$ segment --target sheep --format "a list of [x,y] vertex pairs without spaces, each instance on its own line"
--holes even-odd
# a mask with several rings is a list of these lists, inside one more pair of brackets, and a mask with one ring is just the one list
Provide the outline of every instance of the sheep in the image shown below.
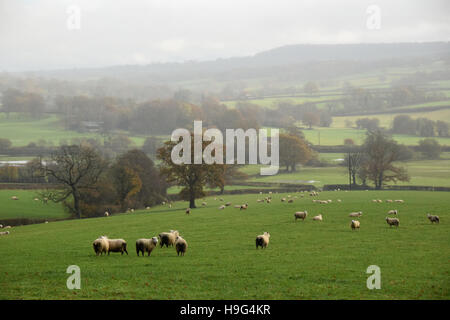
[[386,203],[391,203],[394,201],[392,199],[388,199],[387,198]]
[[269,199],[265,202],[270,203],[271,203],[271,199]]
[[223,202],[225,200],[222,198],[218,199]]
[[392,214],[397,215],[398,214],[398,210],[389,210],[388,213],[388,215]]
[[105,211],[104,214],[105,218],[106,217],[110,216],[109,212],[107,211]]
[[167,246],[165,247],[172,246],[173,246],[175,242],[177,236],[179,236],[179,232],[175,230],[170,230],[170,232],[164,232],[159,234],[158,236],[160,240],[160,245],[161,249],[165,244]]
[[264,232],[264,234],[262,235],[258,235],[256,238],[256,249],[258,249],[259,245],[261,248],[265,248],[268,246],[269,242],[270,235],[268,232]]
[[105,238],[107,239],[109,244],[108,254],[109,256],[110,252],[121,252],[121,255],[123,255],[124,251],[128,256],[127,248],[127,244],[125,240],[121,239],[111,239]]
[[303,222],[307,216],[307,212],[306,210],[303,212],[296,212],[294,213],[295,221],[298,219],[302,219]]
[[288,202],[289,203],[293,203],[295,201],[293,199],[289,199]]
[[190,214],[191,213],[191,209],[189,208],[188,207],[185,211],[186,214]]
[[281,197],[281,202],[285,202],[286,200],[287,199],[283,197],[282,199]]
[[323,220],[322,215],[323,214],[319,214],[319,215],[313,217],[313,220],[316,221],[322,221]]
[[341,199],[337,199],[337,202],[341,203],[343,201]]
[[177,236],[175,242],[175,246],[177,254],[178,257],[181,253],[181,256],[185,256],[184,255],[187,249],[188,245],[185,239],[180,236]]
[[392,218],[386,217],[386,221],[389,225],[391,228],[393,224],[394,225],[397,227],[399,226],[399,219],[397,218]]
[[16,196],[12,196],[11,199],[14,200],[18,200],[20,199]]
[[433,224],[434,222],[439,223],[440,221],[439,216],[435,215],[431,215],[430,213],[427,213],[427,217]]
[[221,210],[225,209],[225,205],[221,205],[219,208],[219,210]]
[[362,215],[362,211],[358,211],[360,212],[353,212],[349,214],[349,217],[360,217]]
[[134,212],[134,208],[130,208],[132,209],[129,211]]
[[12,228],[12,227],[8,225],[9,226],[4,226],[3,229],[8,229]]
[[206,206],[207,204],[207,202],[202,202],[202,206]]
[[351,228],[352,230],[359,229],[360,227],[360,221],[355,220],[351,220]]
[[0,229],[4,227],[2,226],[4,225],[0,224]]
[[384,202],[380,199],[377,200],[379,204],[380,203]]
[[140,252],[141,252],[143,257],[147,251],[149,257],[151,253],[156,246],[158,242],[158,241],[157,237],[153,237],[150,239],[145,239],[143,238],[136,240],[136,252],[138,257]]
[[248,208],[248,204],[246,204],[248,203],[244,204],[240,206],[240,210],[246,210]]
[[106,236],[102,236],[93,241],[93,248],[97,256],[100,254],[101,255],[104,253],[108,253],[109,248],[109,244],[108,240]]
[[164,201],[163,200],[162,205],[165,205],[167,203]]
[[39,199],[38,198],[34,198],[34,201],[39,201]]
[[234,208],[241,208],[242,205],[234,205]]
[[152,207],[148,206],[147,205],[146,210],[150,210],[151,208]]
[[262,199],[257,199],[257,201],[258,203],[266,201]]
[[404,203],[404,200],[398,199],[399,200],[395,200],[395,202],[400,203]]
[[8,231],[2,231],[4,232],[0,232],[0,235],[8,235],[11,233]]
[[229,206],[233,203],[229,202],[228,202],[224,205],[227,206]]
[[170,202],[168,207],[171,208],[172,208],[172,204]]

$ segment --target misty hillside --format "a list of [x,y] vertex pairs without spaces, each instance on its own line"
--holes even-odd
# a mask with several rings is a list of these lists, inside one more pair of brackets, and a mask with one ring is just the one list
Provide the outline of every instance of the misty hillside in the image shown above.
[[388,66],[401,63],[417,63],[419,58],[436,59],[448,59],[450,55],[450,42],[432,42],[430,43],[402,43],[380,44],[334,44],[312,45],[289,45],[258,53],[253,56],[231,58],[200,62],[190,61],[179,63],[164,63],[144,65],[135,65],[113,66],[106,68],[97,68],[62,70],[34,72],[25,74],[47,77],[60,78],[71,80],[93,80],[104,77],[130,81],[149,81],[155,83],[192,80],[212,77],[217,80],[244,79],[271,76],[277,76],[288,73],[302,73],[306,79],[314,77],[325,77],[341,75],[368,69],[375,66],[373,61],[378,61],[377,67]]

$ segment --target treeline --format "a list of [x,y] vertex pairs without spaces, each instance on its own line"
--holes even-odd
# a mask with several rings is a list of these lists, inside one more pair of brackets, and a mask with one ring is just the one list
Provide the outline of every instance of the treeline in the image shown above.
[[449,125],[447,122],[440,120],[435,121],[425,118],[420,118],[414,119],[407,115],[398,115],[394,118],[391,129],[392,133],[401,134],[405,134],[418,136],[425,137],[449,137]]

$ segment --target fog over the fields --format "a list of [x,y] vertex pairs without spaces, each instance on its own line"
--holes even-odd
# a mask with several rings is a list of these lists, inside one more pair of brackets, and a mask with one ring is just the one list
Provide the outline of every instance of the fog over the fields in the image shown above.
[[[0,0],[0,71],[41,70],[63,68],[98,67],[115,65],[194,60],[205,60],[249,55],[283,45],[303,43],[360,43],[450,41],[450,2],[445,0],[411,1],[402,0],[398,1],[381,0],[375,1],[351,0],[346,1],[240,0],[215,1],[205,0],[129,0],[125,1],[91,0]],[[379,27],[371,28],[367,26],[367,19],[374,13],[369,8],[374,5],[380,10]],[[80,9],[80,29],[67,27],[68,19],[73,16],[73,6]]]

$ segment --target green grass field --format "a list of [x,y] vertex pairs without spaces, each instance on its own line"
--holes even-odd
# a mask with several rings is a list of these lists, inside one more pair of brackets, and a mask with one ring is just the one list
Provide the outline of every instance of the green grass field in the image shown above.
[[[344,184],[348,183],[348,173],[346,168],[341,166],[323,167],[300,167],[296,173],[285,173],[280,171],[277,175],[269,176],[259,176],[259,165],[248,165],[241,170],[249,175],[253,175],[248,181],[271,183],[277,183],[312,184],[318,187],[328,184]],[[450,161],[447,153],[443,153],[442,160],[429,160],[411,161],[402,163],[399,165],[406,167],[410,176],[410,181],[406,182],[397,182],[398,185],[442,186],[445,187],[450,187]],[[342,154],[331,153],[324,156],[320,155],[320,158],[328,162],[337,164],[338,162],[334,160],[343,158]],[[284,170],[286,168],[280,168],[280,170]]]
[[[0,222],[4,219],[25,218],[33,218],[37,219],[52,218],[64,218],[68,217],[68,213],[64,212],[62,205],[51,202],[45,204],[41,201],[35,201],[34,198],[39,197],[38,190],[0,190]],[[17,196],[20,200],[11,200],[11,196]]]
[[[237,204],[248,202],[250,207],[244,211],[230,207],[219,211],[220,201],[207,198],[208,207],[194,209],[190,216],[183,213],[187,202],[177,202],[173,208],[155,207],[150,210],[101,218],[53,222],[12,228],[9,235],[0,237],[0,251],[2,258],[0,269],[0,299],[294,299],[449,299],[450,277],[450,230],[449,219],[450,197],[444,192],[341,192],[322,192],[318,199],[333,199],[333,203],[322,205],[313,203],[308,195],[291,203],[281,202],[280,198],[287,194],[273,194],[273,203],[267,204],[255,202],[261,195],[224,196],[225,200]],[[186,255],[178,258],[174,248],[156,248],[150,257],[137,257],[135,253],[135,240],[142,237],[150,237],[171,229],[178,229],[189,245]],[[109,256],[96,256],[92,248],[92,241],[104,233],[111,238],[124,238],[128,244],[129,256],[113,253]],[[366,288],[367,268],[372,264],[381,268],[381,290],[370,290]],[[81,290],[68,290],[66,268],[75,264],[81,268]],[[384,220],[387,210],[395,208],[399,210],[400,228],[389,227]],[[255,250],[255,237],[265,231],[271,232],[269,248],[263,250]],[[348,212],[362,210],[361,229],[357,231],[350,230]],[[405,199],[405,204],[371,203],[375,199]],[[440,215],[440,225],[432,225],[424,215],[428,212]],[[293,212],[308,210],[308,219],[294,222]],[[312,221],[312,216],[322,213],[323,222]]]

